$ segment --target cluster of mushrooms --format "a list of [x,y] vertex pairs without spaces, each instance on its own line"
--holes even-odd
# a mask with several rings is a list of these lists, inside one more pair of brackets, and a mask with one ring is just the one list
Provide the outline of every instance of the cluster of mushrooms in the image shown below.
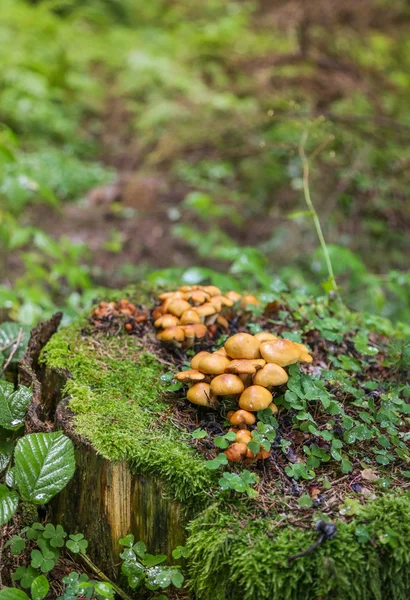
[[229,461],[236,462],[244,460],[266,459],[270,454],[263,449],[255,456],[247,446],[252,439],[252,434],[248,427],[254,425],[256,421],[255,412],[269,408],[274,415],[278,410],[273,402],[272,388],[288,383],[288,375],[284,367],[299,362],[312,363],[312,358],[306,346],[286,339],[281,339],[268,332],[262,332],[255,335],[244,333],[238,333],[228,338],[223,347],[212,353],[204,351],[200,352],[193,357],[190,364],[191,368],[175,375],[175,379],[189,386],[186,397],[191,403],[212,408],[218,407],[220,396],[229,399],[238,404],[238,409],[227,413],[227,418],[232,426],[230,430],[236,432],[236,439],[227,449],[225,453]]
[[148,316],[148,312],[138,308],[132,303],[125,299],[122,299],[118,302],[109,302],[103,301],[99,303],[98,307],[93,310],[92,316],[96,325],[103,320],[112,317],[124,317],[129,321],[124,324],[124,327],[127,332],[131,332],[134,328],[135,324],[147,321]]
[[230,326],[228,320],[236,314],[235,305],[244,309],[250,304],[260,304],[254,296],[242,296],[234,291],[230,291],[223,295],[218,287],[214,286],[186,285],[181,287],[177,291],[161,293],[157,298],[162,302],[152,313],[155,327],[159,329],[157,337],[160,341],[185,349],[193,346],[196,340],[204,338],[211,326],[218,325],[226,329]]

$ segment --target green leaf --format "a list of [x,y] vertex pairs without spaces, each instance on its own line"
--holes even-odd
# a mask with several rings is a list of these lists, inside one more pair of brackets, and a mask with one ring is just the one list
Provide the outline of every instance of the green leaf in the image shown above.
[[182,587],[184,581],[184,577],[182,573],[179,571],[174,571],[171,576],[171,580],[174,586],[179,589]]
[[120,546],[121,545],[127,547],[132,547],[134,542],[134,538],[133,534],[128,534],[128,535],[124,537],[119,539]]
[[10,433],[6,429],[0,428],[0,473],[2,473],[7,467],[9,463],[13,453],[14,444],[9,438]]
[[229,445],[229,443],[227,439],[225,439],[225,436],[216,436],[213,441],[215,446],[221,449],[226,449]]
[[11,553],[15,555],[19,554],[25,549],[26,545],[26,540],[20,536],[16,535],[15,535],[6,543],[6,547],[10,545],[11,547]]
[[32,600],[43,600],[47,594],[49,590],[50,586],[48,580],[44,575],[40,575],[35,579],[31,585]]
[[14,386],[6,381],[0,380],[0,425],[6,429],[15,430],[23,425],[27,407],[32,397],[32,393],[30,389],[24,386],[21,386],[14,392]]
[[0,592],[0,600],[30,600],[28,595],[23,592],[23,591],[16,588],[3,588]]
[[142,558],[145,556],[146,552],[147,549],[145,544],[141,541],[138,541],[133,547],[134,552],[141,558]]
[[303,494],[298,500],[298,504],[303,508],[311,508],[313,504],[311,497],[307,494]]
[[11,363],[17,363],[22,357],[27,347],[31,327],[14,322],[4,322],[0,327],[0,348],[4,348],[3,353],[6,358],[8,358],[14,349],[15,343],[13,344],[17,339],[21,328],[22,333],[18,347],[13,356]]
[[153,555],[146,553],[143,558],[141,558],[142,561],[145,566],[149,567],[153,567],[166,561],[167,557],[166,555]]
[[201,439],[207,437],[208,435],[207,431],[203,430],[205,429],[197,428],[199,429],[194,430],[191,435],[194,439]]
[[114,590],[113,586],[109,583],[99,581],[95,583],[94,588],[95,593],[98,594],[104,598],[110,598],[108,599],[114,598]]
[[260,444],[254,441],[250,441],[248,445],[248,447],[252,453],[256,455],[259,452],[260,448]]
[[0,526],[1,526],[8,522],[12,517],[16,511],[19,499],[17,492],[8,490],[6,486],[0,483]]
[[38,504],[44,504],[64,488],[73,475],[75,470],[74,449],[71,440],[59,431],[55,433],[40,433],[27,435],[18,441],[15,451],[15,477],[17,486],[21,493],[23,499]]

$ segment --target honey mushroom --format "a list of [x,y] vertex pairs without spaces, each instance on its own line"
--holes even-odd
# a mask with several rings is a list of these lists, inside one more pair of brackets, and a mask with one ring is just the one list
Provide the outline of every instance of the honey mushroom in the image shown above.
[[[248,428],[256,423],[256,412],[268,409],[274,415],[278,413],[278,408],[273,401],[272,388],[288,383],[288,375],[283,367],[298,361],[311,362],[312,359],[305,345],[278,338],[267,332],[261,332],[255,336],[245,333],[238,333],[227,339],[223,347],[213,352],[201,351],[191,359],[191,369],[177,374],[176,379],[191,386],[187,394],[187,400],[208,408],[217,406],[219,396],[227,398],[238,404],[238,410],[228,412],[227,417],[236,435],[235,441],[224,452],[231,462],[264,460],[271,455],[262,448],[256,455],[247,447],[252,439],[252,433]],[[205,326],[201,324],[195,326]]]
[[[231,318],[236,315],[231,309],[240,300],[241,296],[235,292],[227,292],[231,297],[223,295],[217,286],[185,285],[173,292],[164,292],[157,297],[163,303],[152,311],[155,327],[162,330],[172,327],[180,326],[184,328],[190,325],[203,325],[207,328],[217,325],[225,329],[229,329],[229,323],[226,317]],[[170,335],[162,335],[163,331],[158,331],[157,338],[161,341],[182,348],[189,348],[194,344],[195,340],[200,339],[206,335],[208,329],[203,333],[198,334],[198,329],[193,335],[193,329],[185,331],[185,337],[182,341],[180,333],[176,336]]]

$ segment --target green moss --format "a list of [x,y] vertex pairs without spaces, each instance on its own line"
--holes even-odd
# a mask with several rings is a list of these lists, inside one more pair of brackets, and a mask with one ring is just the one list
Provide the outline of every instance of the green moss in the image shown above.
[[212,477],[211,473],[204,468],[204,459],[196,454],[188,442],[188,435],[164,418],[169,410],[169,406],[162,398],[162,387],[160,377],[164,368],[153,355],[144,350],[135,337],[126,334],[98,339],[82,335],[81,330],[87,323],[80,320],[56,333],[45,348],[40,359],[50,368],[70,374],[63,391],[70,399],[70,408],[75,414],[75,427],[77,432],[87,438],[101,455],[110,460],[127,460],[135,470],[141,473],[159,474],[168,484],[170,492],[179,500],[187,502],[197,501],[204,497],[204,490],[209,489]]
[[[188,544],[191,554],[189,567],[191,579],[190,583],[198,600],[208,600],[211,589],[213,600],[265,600],[295,600],[321,598],[337,600],[407,600],[410,596],[410,498],[408,494],[393,494],[381,498],[362,508],[352,522],[337,522],[337,534],[335,538],[326,542],[312,553],[289,564],[288,557],[309,547],[317,537],[317,533],[288,525],[281,527],[272,519],[249,519],[240,514],[234,515],[215,506],[210,507],[190,523]],[[357,535],[359,526],[366,529],[369,535],[365,542],[360,543]]]

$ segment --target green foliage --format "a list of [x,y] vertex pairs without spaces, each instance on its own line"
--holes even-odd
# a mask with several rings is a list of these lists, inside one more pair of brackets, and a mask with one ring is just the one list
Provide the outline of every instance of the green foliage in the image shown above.
[[22,385],[20,385],[16,391],[13,384],[0,379],[0,426],[11,431],[20,428],[24,423],[24,419],[27,407],[31,399],[32,395],[31,389],[30,389]]
[[239,473],[230,473],[224,472],[219,480],[219,485],[222,491],[231,490],[236,492],[245,493],[251,498],[257,497],[258,493],[251,486],[258,481],[258,477],[256,474],[252,473],[247,470],[244,470]]
[[[18,582],[25,589],[31,589],[31,600],[43,600],[48,594],[50,586],[47,576],[54,569],[60,558],[65,546],[70,552],[75,553],[82,552],[85,556],[88,543],[84,538],[83,534],[70,534],[68,540],[64,541],[68,536],[60,524],[55,526],[48,522],[45,526],[35,521],[31,526],[23,528],[18,535],[14,535],[6,544],[6,549],[9,545],[13,555],[19,555],[25,552],[28,544],[32,549],[30,555],[30,566],[19,566],[12,575],[12,580]],[[58,600],[75,600],[82,598],[102,600],[107,599],[114,600],[114,586],[110,583],[92,580],[84,573],[80,574],[74,571],[62,578],[64,585],[64,593]],[[11,594],[14,588],[5,588]],[[7,594],[3,597],[8,598]]]
[[[127,577],[128,585],[133,589],[138,588],[143,585],[146,589],[154,591],[169,588],[171,584],[177,588],[181,588],[184,581],[184,577],[180,570],[180,567],[172,566],[158,566],[165,562],[167,558],[165,555],[152,555],[147,553],[145,544],[141,541],[134,544],[134,536],[130,534],[118,541],[124,548],[119,557],[122,559],[121,572]],[[173,551],[173,558],[187,557],[189,554],[185,547],[179,546]]]
[[64,488],[75,472],[74,448],[71,440],[60,432],[46,434],[42,433],[26,435],[18,441],[15,451],[15,474],[16,484],[23,499],[38,504],[43,504],[47,502]]

